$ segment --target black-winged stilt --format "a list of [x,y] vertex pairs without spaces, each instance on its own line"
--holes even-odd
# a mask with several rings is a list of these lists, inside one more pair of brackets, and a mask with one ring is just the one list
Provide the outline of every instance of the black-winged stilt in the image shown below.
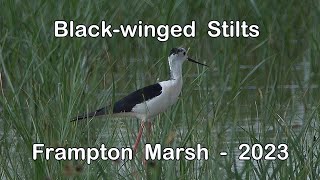
[[[114,104],[112,114],[124,116],[135,117],[142,121],[137,138],[133,147],[133,151],[136,152],[139,142],[140,142],[144,127],[144,123],[147,122],[148,124],[147,128],[150,134],[151,128],[151,123],[150,119],[169,108],[169,107],[177,102],[180,93],[182,88],[182,64],[187,60],[191,62],[206,66],[206,65],[196,61],[192,59],[187,56],[187,51],[183,48],[172,48],[168,58],[170,69],[171,78],[169,80],[160,82],[152,85],[147,86],[143,88],[133,92],[127,96],[118,101]],[[72,121],[84,119],[108,114],[107,108],[105,107],[89,113],[75,117]]]

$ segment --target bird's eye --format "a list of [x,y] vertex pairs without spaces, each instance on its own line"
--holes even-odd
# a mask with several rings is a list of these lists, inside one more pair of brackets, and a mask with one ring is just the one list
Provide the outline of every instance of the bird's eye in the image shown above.
[[186,52],[183,52],[184,57],[186,54]]

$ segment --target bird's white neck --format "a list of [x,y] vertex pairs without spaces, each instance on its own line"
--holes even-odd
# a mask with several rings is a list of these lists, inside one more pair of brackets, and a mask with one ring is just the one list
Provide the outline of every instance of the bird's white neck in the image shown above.
[[182,62],[180,61],[173,61],[173,60],[169,58],[168,61],[169,61],[170,73],[171,77],[169,77],[173,80],[181,80],[182,78]]

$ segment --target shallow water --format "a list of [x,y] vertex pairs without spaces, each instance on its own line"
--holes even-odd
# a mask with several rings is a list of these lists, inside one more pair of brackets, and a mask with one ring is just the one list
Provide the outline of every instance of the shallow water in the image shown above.
[[[272,87],[266,88],[262,87],[264,82],[257,82],[257,84],[245,85],[240,87],[239,90],[237,106],[233,106],[237,111],[239,119],[229,119],[225,122],[214,122],[210,134],[212,140],[212,144],[204,144],[210,148],[210,154],[209,158],[218,159],[227,159],[231,157],[235,162],[235,167],[232,167],[232,171],[244,169],[246,164],[245,160],[239,160],[239,157],[242,152],[239,148],[240,144],[245,143],[251,145],[253,144],[246,131],[254,134],[256,139],[265,138],[261,141],[278,142],[282,141],[277,139],[283,132],[279,126],[274,122],[269,122],[263,115],[259,102],[260,98],[266,94],[262,94],[272,90]],[[310,93],[312,98],[312,93],[319,91],[319,86],[310,80],[310,65],[307,63],[300,63],[293,67],[302,81],[300,85],[292,81],[285,84],[278,84],[275,88],[281,90],[282,96],[290,99],[288,104],[279,104],[280,108],[286,110],[279,115],[278,121],[282,126],[298,134],[303,128],[306,122],[306,108],[316,108],[309,104],[305,104],[301,99],[303,92]],[[93,144],[109,143],[110,135],[116,130],[116,142],[112,142],[112,146],[119,147],[130,146],[133,142],[137,128],[139,125],[137,120],[121,120],[117,123],[115,119],[112,126],[104,125],[98,133],[98,138]],[[175,127],[174,140],[178,145],[182,141],[182,137],[188,132],[188,128],[185,123],[180,121]],[[192,93],[197,94],[205,89],[211,96],[218,96],[217,91],[220,87],[216,82],[207,87],[196,86],[192,89]],[[206,121],[212,121],[214,118],[214,112],[209,108],[208,112],[202,112],[198,119],[203,118],[198,122],[205,124]],[[256,66],[244,65],[240,65],[240,71],[245,74],[251,71]],[[125,164],[128,162],[122,162],[120,168],[119,172],[125,175],[130,167]],[[224,90],[226,94],[231,94],[235,90],[231,87],[226,87]],[[200,75],[197,74],[185,75],[185,79],[194,79]],[[215,108],[215,99],[208,101],[208,106]],[[206,133],[205,128],[197,130],[198,136]],[[213,69],[212,72],[214,77],[218,78],[219,74],[217,69]],[[198,161],[194,168],[200,168],[205,161]],[[124,92],[116,93],[116,97],[122,97],[128,94]],[[218,134],[223,135],[223,142],[219,142]],[[317,128],[320,123],[313,123],[311,128]],[[257,161],[252,161],[257,168],[261,162]],[[227,152],[227,156],[220,156],[220,152]],[[315,135],[311,133],[307,135],[312,139]],[[3,120],[0,119],[0,127],[3,127]],[[3,132],[0,128],[0,137],[3,137]],[[12,143],[16,142],[16,138],[12,138]],[[154,133],[161,133],[161,126],[158,131]],[[155,134],[155,138],[159,138],[159,134]],[[282,142],[286,141],[285,135]],[[178,116],[175,118],[182,118],[182,116]],[[273,169],[269,167],[269,172]],[[141,82],[136,83],[141,85]]]

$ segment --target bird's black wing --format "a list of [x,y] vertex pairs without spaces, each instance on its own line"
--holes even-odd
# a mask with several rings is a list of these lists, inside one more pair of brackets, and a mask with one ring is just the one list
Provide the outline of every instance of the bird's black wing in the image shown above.
[[162,91],[162,87],[159,83],[155,83],[157,84],[150,85],[136,91],[123,98],[115,103],[113,109],[113,113],[130,112],[131,112],[133,107],[136,105],[160,95]]
[[[135,105],[143,102],[153,98],[160,95],[162,91],[162,86],[158,83],[151,85],[138,90],[134,92],[123,98],[115,103],[113,109],[113,113],[130,112]],[[103,115],[108,114],[107,107],[104,107],[89,113],[85,113],[74,118],[70,121],[75,121]]]
[[89,113],[85,113],[82,115],[80,115],[72,119],[71,122],[74,121],[85,119],[98,116],[104,115],[108,113],[107,111],[107,107],[103,107],[105,108],[101,108],[95,111]]

